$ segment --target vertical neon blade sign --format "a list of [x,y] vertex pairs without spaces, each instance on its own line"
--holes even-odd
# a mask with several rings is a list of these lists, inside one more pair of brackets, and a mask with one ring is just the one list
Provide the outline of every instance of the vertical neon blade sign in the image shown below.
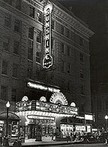
[[52,4],[47,4],[44,9],[45,24],[44,25],[44,32],[45,36],[44,37],[45,41],[44,39],[45,43],[45,51],[43,61],[43,68],[48,68],[52,66],[53,64],[53,59],[51,55],[51,18],[52,8]]

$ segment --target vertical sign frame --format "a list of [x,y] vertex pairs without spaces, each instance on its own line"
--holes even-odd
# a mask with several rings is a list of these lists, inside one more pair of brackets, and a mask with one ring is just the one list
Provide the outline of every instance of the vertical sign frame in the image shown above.
[[53,64],[53,58],[51,54],[51,16],[53,7],[51,3],[49,4],[47,4],[44,8],[44,16],[45,20],[44,27],[44,40],[45,44],[44,42],[45,52],[44,50],[43,64],[42,62],[43,68],[49,69],[47,68],[50,68]]

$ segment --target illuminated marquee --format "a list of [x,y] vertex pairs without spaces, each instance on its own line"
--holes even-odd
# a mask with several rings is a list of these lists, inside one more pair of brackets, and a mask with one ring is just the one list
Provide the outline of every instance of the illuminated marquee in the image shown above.
[[52,4],[49,4],[45,6],[44,11],[45,22],[44,27],[44,31],[45,37],[44,35],[45,45],[45,51],[43,61],[43,68],[47,68],[51,67],[53,63],[53,59],[51,55],[51,16],[52,8]]
[[63,94],[64,93],[58,92],[57,92],[53,94],[52,95],[50,99],[50,102],[53,103],[57,104],[68,105],[68,102],[66,98]]

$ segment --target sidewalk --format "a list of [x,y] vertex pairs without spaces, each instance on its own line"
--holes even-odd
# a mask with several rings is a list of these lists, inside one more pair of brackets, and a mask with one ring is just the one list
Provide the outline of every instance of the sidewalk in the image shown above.
[[[27,147],[40,146],[44,146],[55,145],[59,145],[72,144],[77,143],[73,141],[67,141],[69,142],[65,141],[49,141],[51,142],[45,141],[47,142],[43,141],[34,141],[36,142],[32,141],[34,142],[28,142],[22,143],[22,146]],[[12,145],[14,144],[10,144],[10,147],[14,146]],[[80,143],[80,142],[79,141],[79,143]]]

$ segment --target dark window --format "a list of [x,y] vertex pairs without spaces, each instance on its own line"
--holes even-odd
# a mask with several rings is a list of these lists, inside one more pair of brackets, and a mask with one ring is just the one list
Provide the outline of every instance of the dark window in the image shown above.
[[20,44],[19,41],[14,41],[14,45],[13,52],[16,54],[20,53],[19,52],[19,48]]
[[64,34],[64,26],[61,25],[61,34]]
[[82,53],[80,53],[80,61],[83,62],[84,61],[84,57]]
[[33,39],[34,35],[34,27],[30,27],[29,30],[28,37],[31,39]]
[[16,0],[15,3],[15,7],[20,10],[21,10],[21,0]]
[[70,56],[70,46],[67,45],[67,55]]
[[66,28],[66,37],[70,38],[69,37],[70,34],[68,33],[70,33],[68,28]]
[[3,50],[8,51],[9,51],[9,37],[4,37],[3,42]]
[[34,19],[35,15],[35,8],[31,6],[30,7],[30,11],[29,16],[33,17]]
[[71,66],[69,62],[67,65],[67,71],[69,74],[71,70]]
[[8,62],[4,60],[2,62],[2,74],[6,74],[7,76],[8,72]]
[[7,100],[7,97],[8,93],[7,95],[8,90],[7,92],[7,87],[5,86],[1,86],[1,99],[3,100]]
[[17,19],[15,19],[14,27],[14,31],[20,33],[21,31],[21,21]]
[[82,78],[83,80],[84,76],[84,75],[82,71],[80,71],[80,78]]
[[79,39],[79,43],[82,47],[84,44],[84,39],[80,37]]
[[41,43],[41,38],[42,34],[40,30],[38,30],[37,33],[37,42]]
[[41,22],[42,22],[43,18],[42,20],[42,12],[38,10],[37,15],[37,20]]
[[15,77],[19,76],[18,75],[18,65],[14,63],[13,66],[13,72],[12,76]]
[[4,21],[4,25],[7,27],[11,27],[11,15],[7,13],[5,15]]
[[29,39],[28,42],[28,59],[33,60],[33,41]]
[[64,55],[65,52],[64,43],[61,43],[61,51]]
[[41,52],[38,52],[37,50],[36,55],[36,62],[40,63],[41,61]]
[[61,66],[61,72],[64,72],[65,68],[64,63],[64,61],[62,61]]
[[32,68],[30,67],[28,67],[27,72],[27,76],[28,78],[32,78]]
[[106,99],[106,110],[108,110],[108,99]]
[[12,101],[16,102],[18,100],[16,98],[17,90],[13,88],[12,90],[11,97]]

